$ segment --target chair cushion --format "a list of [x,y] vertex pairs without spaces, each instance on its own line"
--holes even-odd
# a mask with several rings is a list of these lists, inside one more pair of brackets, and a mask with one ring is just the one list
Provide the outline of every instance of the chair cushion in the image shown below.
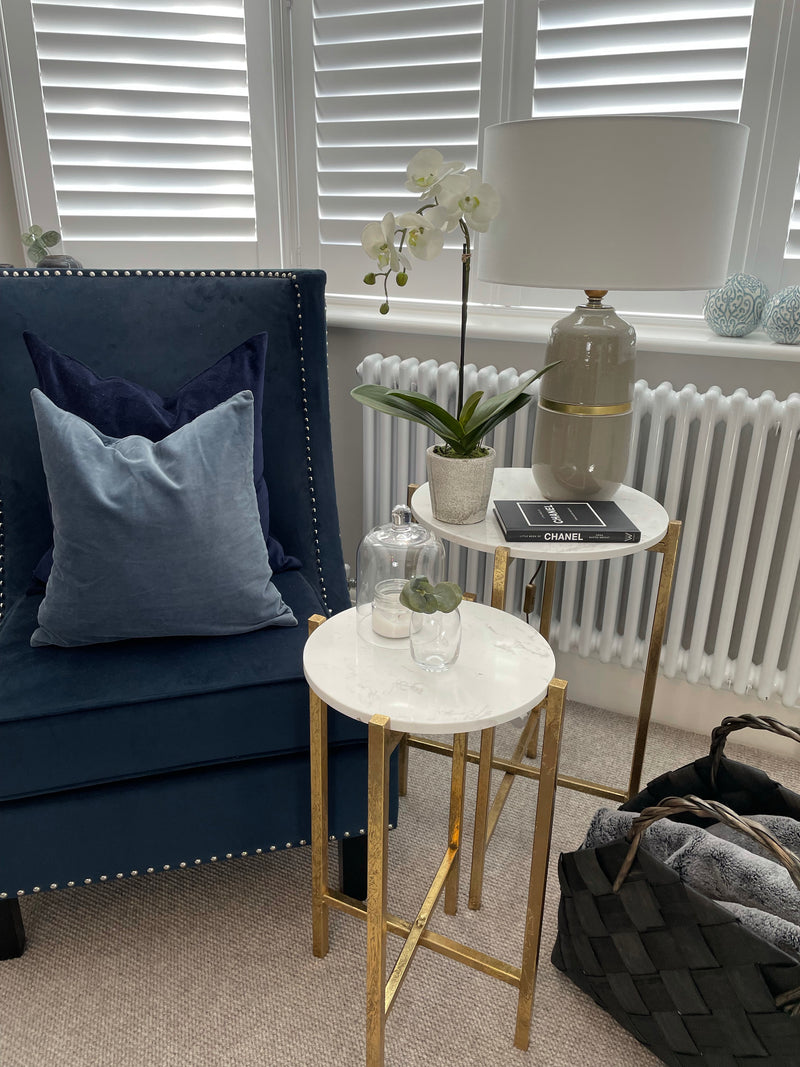
[[[309,615],[324,612],[318,597],[298,571],[275,576],[275,585],[300,622],[298,627],[260,630],[225,637],[152,639],[65,649],[55,647],[31,648],[29,641],[41,599],[39,595],[22,596],[11,608],[0,629],[0,799],[29,796],[62,789],[268,755],[307,750],[309,741],[308,692],[301,665]],[[330,716],[330,743],[364,739],[366,728],[347,717]]]
[[[253,473],[263,534],[266,539],[273,571],[296,568],[300,561],[285,554],[281,545],[269,532],[269,500],[264,474],[264,457],[261,425],[267,345],[267,333],[260,333],[244,342],[183,384],[173,395],[163,397],[151,389],[118,376],[103,378],[79,361],[54,349],[35,334],[26,331],[23,335],[42,392],[59,407],[84,419],[109,437],[144,436],[155,443],[238,392],[249,389],[255,398]],[[52,549],[41,559],[34,572],[35,578],[47,582],[52,561]]]
[[36,388],[32,395],[54,525],[54,561],[31,644],[72,646],[150,637],[236,634],[266,626],[296,625],[296,621],[274,587],[253,484],[253,395],[248,390],[237,394],[155,443],[142,436],[107,437],[86,421],[58,407]]

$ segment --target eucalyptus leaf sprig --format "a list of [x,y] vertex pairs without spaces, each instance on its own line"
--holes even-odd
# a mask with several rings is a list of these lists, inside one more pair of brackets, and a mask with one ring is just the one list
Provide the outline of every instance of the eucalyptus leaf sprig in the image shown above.
[[400,594],[400,603],[414,612],[432,614],[438,611],[449,613],[455,610],[463,598],[462,590],[456,583],[448,582],[441,582],[434,586],[430,582],[427,576],[417,576],[407,581]]
[[27,251],[28,256],[35,265],[49,254],[49,250],[61,241],[61,234],[55,230],[43,231],[42,227],[35,224],[21,234],[21,240]]

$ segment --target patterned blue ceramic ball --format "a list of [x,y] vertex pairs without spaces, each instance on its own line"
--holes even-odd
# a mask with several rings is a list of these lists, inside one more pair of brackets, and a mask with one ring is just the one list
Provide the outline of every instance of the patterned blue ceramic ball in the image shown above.
[[769,297],[768,289],[761,280],[751,274],[737,273],[729,277],[722,287],[708,292],[704,309],[705,320],[712,331],[721,336],[742,337],[756,329],[761,321],[765,305]]
[[776,293],[768,302],[764,311],[763,322],[763,327],[768,336],[774,341],[781,344],[800,344],[800,286],[789,286]]

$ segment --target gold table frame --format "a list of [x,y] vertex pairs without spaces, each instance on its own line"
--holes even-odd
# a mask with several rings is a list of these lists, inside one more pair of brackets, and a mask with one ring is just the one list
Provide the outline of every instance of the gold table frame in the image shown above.
[[[479,752],[467,750],[466,761],[478,764],[478,779],[473,848],[468,905],[476,911],[481,905],[486,851],[516,776],[541,780],[541,768],[520,762],[524,756],[530,758],[536,755],[539,721],[544,701],[530,712],[510,760],[494,756],[494,728],[482,732]],[[620,789],[596,782],[558,774],[557,785],[621,803],[639,792],[643,764],[682,525],[679,520],[670,520],[664,538],[644,551],[662,554],[662,558],[627,789]],[[450,757],[454,746],[415,735],[405,735],[399,751],[400,795],[406,795],[409,746]],[[511,558],[509,549],[501,544],[494,553],[491,605],[505,611],[508,573]],[[542,637],[549,639],[555,588],[556,568],[561,561],[549,559],[546,563],[539,631]],[[494,768],[505,772],[491,801],[491,773]],[[412,495],[420,486],[410,483],[407,492],[407,502],[410,508]]]
[[[309,687],[312,827],[311,833],[313,954],[324,958],[329,950],[329,913],[332,908],[367,921],[366,987],[367,991],[366,1067],[384,1067],[386,1020],[418,947],[422,946],[506,983],[518,990],[514,1047],[528,1049],[540,942],[567,683],[554,677],[548,687],[530,876],[521,963],[518,967],[427,929],[429,920],[443,891],[445,914],[454,915],[457,910],[468,734],[456,733],[449,753],[452,758],[448,838],[447,849],[413,923],[387,912],[388,862],[389,762],[392,752],[409,735],[392,731],[389,717],[376,713],[368,724],[368,861],[366,905],[330,887],[328,865],[328,751],[327,704]],[[388,981],[386,977],[386,952],[388,933],[406,939]],[[309,619],[309,635],[326,620],[317,614]]]

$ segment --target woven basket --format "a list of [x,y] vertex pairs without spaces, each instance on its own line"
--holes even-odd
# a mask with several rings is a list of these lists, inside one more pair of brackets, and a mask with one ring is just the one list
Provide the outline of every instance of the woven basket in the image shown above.
[[770,848],[800,888],[800,860],[779,845],[760,824],[743,818],[725,805],[691,796],[670,798],[643,813],[631,827],[632,841],[562,854],[558,865],[561,890],[557,939],[551,961],[665,1064],[682,1067],[797,1067],[800,1060],[800,961],[747,930],[723,907],[682,883],[676,873],[638,847],[642,831],[657,819],[678,814],[727,822]]
[[[665,797],[693,795],[721,802],[741,815],[770,814],[790,816],[800,821],[800,796],[774,780],[757,768],[730,759],[724,755],[725,740],[732,732],[748,728],[768,731],[800,742],[800,730],[789,727],[773,718],[747,714],[726,718],[712,733],[709,755],[652,780],[639,794],[622,805],[621,810],[639,812],[662,801]],[[687,815],[686,820],[699,824],[703,821]],[[800,1065],[800,1050],[796,1061]]]

